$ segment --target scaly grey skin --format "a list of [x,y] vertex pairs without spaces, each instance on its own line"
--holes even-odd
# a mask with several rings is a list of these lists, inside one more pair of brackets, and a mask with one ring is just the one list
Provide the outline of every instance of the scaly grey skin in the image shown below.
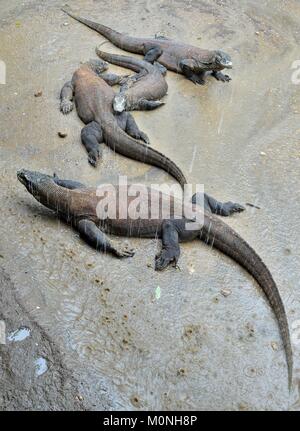
[[168,88],[167,82],[164,77],[166,70],[163,66],[159,66],[137,58],[121,55],[107,53],[96,47],[96,53],[101,59],[122,67],[130,69],[138,73],[131,76],[122,84],[119,92],[115,97],[113,103],[114,112],[119,112],[135,110],[153,110],[165,103],[159,100],[166,95]]
[[[202,214],[204,221],[201,227],[195,219],[188,219],[183,217],[182,209],[185,204],[171,197],[160,192],[159,196],[160,208],[165,204],[170,203],[170,218],[163,218],[159,215],[157,219],[152,218],[151,205],[148,206],[148,217],[135,219],[131,218],[128,209],[131,203],[137,196],[127,195],[120,197],[119,188],[115,186],[116,194],[116,207],[125,210],[126,217],[117,210],[115,218],[106,218],[99,209],[99,203],[104,196],[99,196],[99,189],[87,188],[81,183],[74,189],[75,181],[63,180],[36,172],[22,170],[17,173],[18,179],[39,202],[53,211],[79,231],[82,238],[93,247],[104,252],[110,252],[118,257],[132,257],[135,251],[128,249],[120,249],[113,245],[105,234],[108,233],[123,236],[131,236],[149,238],[154,238],[158,237],[162,239],[162,249],[160,255],[156,257],[155,269],[160,270],[165,268],[172,262],[177,263],[180,253],[179,242],[189,241],[197,238],[218,249],[226,255],[230,257],[250,273],[263,290],[272,307],[277,318],[286,354],[288,367],[289,387],[291,387],[293,366],[293,359],[287,318],[280,294],[270,272],[261,259],[243,238],[210,211],[214,208],[221,208],[222,204],[213,198],[206,196],[205,209],[203,210],[197,205],[193,205],[193,209]],[[147,205],[150,193],[147,188],[145,194],[139,196]],[[187,223],[194,223],[196,227],[192,230],[185,228]]]
[[132,115],[128,112],[115,113],[112,106],[115,94],[110,85],[123,82],[124,78],[116,75],[103,73],[107,68],[107,64],[102,60],[91,60],[84,64],[73,74],[72,81],[68,81],[62,88],[60,98],[60,109],[65,114],[69,113],[73,108],[73,98],[75,101],[78,115],[86,125],[82,130],[81,135],[81,140],[88,153],[88,160],[91,165],[95,167],[101,155],[101,148],[100,144],[105,143],[116,152],[135,160],[155,166],[164,170],[176,179],[183,188],[186,183],[186,179],[182,172],[173,161],[168,158],[158,151],[148,146],[149,140],[146,134],[139,130]]
[[204,85],[205,83],[205,75],[209,72],[218,80],[225,82],[232,80],[228,75],[222,73],[221,70],[232,68],[232,61],[229,55],[220,50],[205,50],[191,45],[176,41],[163,37],[159,37],[154,39],[148,38],[136,38],[118,32],[106,26],[75,15],[67,10],[61,9],[67,14],[74,19],[96,31],[106,38],[117,47],[130,52],[145,55],[144,59],[152,63],[157,61],[169,70],[185,75],[190,80],[194,83]]

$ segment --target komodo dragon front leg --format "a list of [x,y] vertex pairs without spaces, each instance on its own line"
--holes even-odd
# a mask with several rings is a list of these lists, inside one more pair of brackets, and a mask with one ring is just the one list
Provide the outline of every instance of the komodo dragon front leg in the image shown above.
[[204,194],[200,193],[195,193],[192,198],[192,203],[197,204],[203,207],[202,202],[204,205],[204,209],[208,212],[218,215],[226,217],[238,212],[242,212],[246,209],[240,204],[231,202],[231,201],[223,203],[210,196],[205,193]]
[[204,85],[205,83],[205,70],[201,71],[200,69],[199,71],[199,64],[197,68],[197,73],[194,72],[196,65],[195,61],[191,59],[185,59],[180,62],[180,67],[182,71],[186,78],[193,82],[195,84]]
[[225,74],[224,74],[220,71],[213,71],[211,74],[216,80],[224,82],[228,82],[232,80],[232,79],[229,75]]
[[161,235],[162,241],[162,248],[160,254],[156,256],[155,267],[156,270],[162,270],[168,266],[172,261],[176,267],[176,265],[180,255],[179,236],[177,228],[174,221],[168,220],[163,221],[161,229],[162,229]]
[[60,95],[60,109],[63,114],[67,114],[73,110],[74,106],[73,99],[74,89],[71,81],[67,81],[62,88]]
[[105,252],[109,252],[120,258],[125,257],[131,257],[135,254],[134,250],[125,248],[119,250],[111,243],[106,235],[98,228],[94,222],[88,219],[81,219],[77,224],[77,228],[79,232],[81,237],[89,244],[96,249]]
[[97,122],[93,121],[84,126],[81,132],[81,137],[82,143],[85,147],[88,154],[88,160],[90,164],[94,167],[96,167],[99,159],[102,155],[102,147],[99,145],[103,143],[103,134],[101,126]]

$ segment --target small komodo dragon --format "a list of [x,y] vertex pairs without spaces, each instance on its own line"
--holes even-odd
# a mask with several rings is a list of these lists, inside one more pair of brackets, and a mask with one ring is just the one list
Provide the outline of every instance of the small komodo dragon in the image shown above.
[[61,9],[69,16],[96,31],[106,38],[117,47],[130,52],[144,55],[145,60],[152,63],[157,61],[169,70],[185,75],[187,78],[196,84],[205,84],[205,75],[209,72],[218,80],[225,82],[232,80],[229,76],[222,73],[221,70],[232,68],[232,61],[229,55],[220,50],[207,50],[160,36],[156,38],[138,38],[129,36],[118,32],[106,26],[75,15],[66,9]]
[[[119,257],[133,256],[134,252],[129,249],[120,249],[111,243],[105,233],[126,236],[152,238],[158,237],[162,239],[162,249],[160,255],[156,257],[156,270],[161,270],[166,267],[172,262],[177,262],[180,254],[179,242],[189,241],[197,238],[218,249],[226,255],[230,257],[250,273],[263,290],[274,311],[277,318],[286,354],[288,367],[289,387],[292,381],[293,359],[287,319],[283,303],[276,285],[270,272],[262,260],[243,238],[230,227],[213,214],[221,203],[206,195],[204,212],[199,205],[193,207],[204,216],[202,225],[190,218],[185,218],[182,211],[183,205],[181,200],[177,206],[176,200],[167,194],[158,193],[160,207],[170,204],[169,218],[163,218],[158,215],[156,219],[152,216],[150,192],[145,186],[145,193],[139,196],[139,202],[143,201],[147,206],[146,218],[132,218],[129,209],[132,202],[136,197],[128,194],[128,189],[125,189],[125,200],[118,187],[114,187],[115,193],[116,212],[115,217],[108,218],[106,213],[99,209],[99,203],[103,198],[99,193],[99,189],[89,188],[80,183],[26,170],[20,170],[17,174],[18,179],[39,202],[48,208],[55,211],[57,215],[77,229],[84,240],[97,249],[106,252],[110,252]],[[190,229],[191,222],[196,224],[194,229]],[[113,192],[108,199],[114,199]]]
[[77,69],[73,75],[72,80],[66,83],[61,90],[60,99],[61,99],[60,106],[61,111],[66,114],[73,109],[73,99],[74,97],[78,115],[86,125],[81,132],[81,140],[87,151],[89,163],[96,167],[100,154],[100,144],[105,143],[116,152],[135,160],[158,167],[166,171],[178,181],[182,187],[186,184],[186,180],[182,172],[174,162],[158,151],[150,147],[148,138],[146,134],[139,130],[132,115],[128,112],[115,113],[112,106],[115,94],[111,86],[122,81],[124,77],[104,72],[107,68],[107,63],[100,59],[98,60],[90,60]]
[[102,59],[116,65],[130,69],[136,72],[135,74],[130,76],[121,86],[119,93],[115,97],[113,103],[114,111],[118,112],[134,110],[152,110],[164,104],[165,103],[159,100],[167,94],[168,86],[164,76],[166,73],[166,69],[158,63],[152,64],[144,60],[128,56],[113,54],[102,51],[98,48],[96,48],[97,55]]

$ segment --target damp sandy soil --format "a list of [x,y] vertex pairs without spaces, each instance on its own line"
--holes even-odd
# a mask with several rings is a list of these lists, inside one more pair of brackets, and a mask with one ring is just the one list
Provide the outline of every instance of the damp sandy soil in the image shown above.
[[[221,200],[255,204],[259,209],[247,206],[247,211],[227,220],[259,253],[270,269],[277,283],[285,305],[294,342],[295,384],[289,397],[286,363],[275,318],[259,287],[238,265],[198,241],[183,245],[178,269],[170,268],[161,274],[154,271],[154,257],[159,245],[155,240],[129,240],[137,252],[132,259],[122,261],[93,251],[82,242],[74,231],[58,221],[51,212],[39,205],[16,179],[16,169],[23,168],[53,173],[93,185],[117,179],[119,173],[148,183],[170,181],[169,177],[161,171],[115,155],[106,146],[98,169],[90,167],[80,141],[81,123],[75,112],[64,118],[57,109],[60,88],[80,62],[95,57],[94,49],[104,38],[67,17],[60,11],[61,1],[2,0],[0,12],[0,60],[5,62],[7,70],[6,85],[0,85],[1,192],[0,233],[0,320],[6,322],[7,344],[0,346],[0,409],[98,409],[274,410],[299,409],[299,349],[297,338],[300,316],[299,284],[300,180],[300,86],[292,82],[292,63],[300,58],[300,6],[297,0],[124,1],[68,1],[73,9],[127,33],[148,36],[160,34],[209,48],[221,48],[233,57],[232,81],[227,85],[209,79],[206,86],[195,86],[180,76],[168,72],[169,92],[166,105],[155,112],[134,114],[139,125],[150,137],[152,145],[176,161],[192,183],[204,183],[206,191]],[[67,138],[58,138],[58,132],[66,129]],[[107,42],[105,49],[118,52]]]

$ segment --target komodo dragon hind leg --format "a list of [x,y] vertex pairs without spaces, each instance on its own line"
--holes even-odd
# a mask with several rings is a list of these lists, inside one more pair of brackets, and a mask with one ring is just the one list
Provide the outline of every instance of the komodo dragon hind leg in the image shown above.
[[167,73],[167,68],[163,66],[163,65],[156,61],[155,60],[154,64],[160,71],[163,76],[165,76]]
[[203,202],[205,210],[214,214],[222,216],[229,216],[237,212],[241,212],[245,210],[243,206],[237,203],[229,202],[225,202],[225,203],[218,201],[214,198],[204,193],[204,195],[201,193],[195,193],[192,198],[192,203],[202,205],[202,201]]
[[88,124],[82,129],[81,134],[81,138],[82,142],[86,149],[88,154],[88,160],[90,164],[94,167],[96,167],[99,159],[101,156],[100,144],[104,143],[103,142],[103,135],[101,127],[97,122],[93,121]]
[[81,219],[77,224],[77,228],[79,232],[81,237],[90,245],[96,249],[106,253],[109,252],[120,258],[125,257],[132,257],[134,254],[134,250],[125,248],[119,250],[112,245],[108,238],[96,225],[93,221],[86,219]]
[[73,101],[73,97],[74,89],[71,81],[67,81],[62,88],[60,95],[60,109],[63,114],[67,114],[73,110],[74,105]]
[[71,190],[83,188],[85,188],[87,187],[83,184],[79,182],[71,180],[66,180],[60,179],[54,172],[53,177],[53,179],[56,184],[60,186]]
[[128,112],[127,115],[127,119],[126,126],[125,130],[127,134],[136,139],[137,139],[144,141],[148,146],[150,143],[150,141],[147,135],[139,129],[132,115]]
[[145,111],[149,110],[153,110],[165,104],[165,102],[158,100],[154,100],[140,99],[136,105],[135,104],[134,109],[139,110],[145,110]]
[[111,73],[104,73],[97,75],[102,78],[108,85],[113,86],[118,84],[121,85],[125,84],[130,75],[119,75]]
[[154,63],[154,61],[155,61],[161,56],[163,51],[162,50],[159,46],[153,46],[155,47],[150,47],[146,53],[144,57],[144,60],[150,62],[150,63]]
[[179,238],[178,232],[176,228],[175,223],[169,220],[165,220],[162,225],[162,249],[159,255],[156,256],[155,267],[156,270],[161,270],[165,268],[172,262],[176,265],[180,255]]

